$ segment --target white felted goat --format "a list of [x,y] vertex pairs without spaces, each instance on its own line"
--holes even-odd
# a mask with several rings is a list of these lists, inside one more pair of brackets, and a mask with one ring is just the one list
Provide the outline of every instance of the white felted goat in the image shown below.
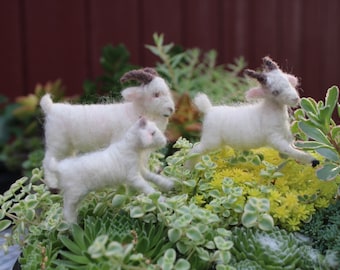
[[96,150],[108,146],[111,142],[120,140],[131,125],[138,120],[139,116],[145,116],[150,120],[154,121],[160,130],[164,131],[167,125],[169,116],[174,112],[174,104],[170,90],[168,86],[155,70],[150,68],[146,68],[139,70],[133,70],[126,73],[121,79],[122,83],[129,80],[135,80],[141,82],[141,86],[130,87],[122,91],[122,95],[125,101],[124,103],[110,104],[80,105],[74,105],[62,103],[53,103],[49,94],[46,95],[41,99],[40,104],[45,114],[45,155],[43,163],[46,184],[51,188],[57,188],[58,184],[53,174],[50,173],[47,165],[52,158],[59,160],[63,159],[76,153],[83,153]]
[[[198,94],[193,101],[200,111],[205,114],[203,122],[201,139],[199,143],[194,146],[191,153],[202,154],[217,149],[223,145],[227,145],[233,148],[242,150],[258,148],[264,146],[270,146],[302,163],[311,163],[314,168],[320,162],[312,156],[293,147],[293,138],[290,129],[288,110],[288,106],[294,107],[299,104],[300,98],[296,89],[298,82],[297,78],[292,75],[282,72],[276,63],[267,56],[263,60],[265,70],[262,72],[257,72],[250,70],[244,71],[247,75],[256,79],[260,82],[260,86],[249,90],[246,94],[246,99],[260,99],[256,102],[237,106],[213,106],[208,98],[205,94]],[[187,166],[192,166],[192,162]]]
[[83,197],[91,191],[106,187],[115,187],[124,184],[144,193],[149,194],[155,191],[146,180],[152,181],[163,189],[168,190],[173,186],[173,182],[167,178],[153,173],[146,169],[142,160],[143,152],[147,150],[154,150],[165,146],[166,142],[166,138],[154,122],[148,121],[143,117],[130,127],[124,136],[120,141],[111,144],[108,148],[74,157],[70,157],[60,161],[53,158],[49,160],[47,166],[51,173],[55,174],[59,184],[58,188],[62,190],[64,201],[64,207],[63,211],[65,220],[72,223],[77,220],[76,209],[78,204]]

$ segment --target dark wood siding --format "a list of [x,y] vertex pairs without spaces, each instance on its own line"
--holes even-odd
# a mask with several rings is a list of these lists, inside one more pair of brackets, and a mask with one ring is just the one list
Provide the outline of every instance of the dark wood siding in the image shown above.
[[61,78],[67,88],[67,94],[71,95],[82,92],[82,83],[87,78],[93,78],[101,73],[99,58],[103,46],[109,43],[116,45],[123,42],[131,53],[132,63],[139,65],[154,65],[156,58],[143,45],[152,43],[153,32],[164,33],[166,42],[174,42],[187,48],[198,47],[204,50],[215,49],[219,52],[219,63],[230,63],[235,57],[244,56],[250,68],[255,68],[259,66],[264,55],[271,55],[286,70],[295,74],[301,78],[303,91],[301,96],[311,96],[317,99],[323,98],[328,87],[340,84],[340,1],[336,0],[173,0],[71,0],[0,0],[0,93],[12,98],[32,92],[36,84]]

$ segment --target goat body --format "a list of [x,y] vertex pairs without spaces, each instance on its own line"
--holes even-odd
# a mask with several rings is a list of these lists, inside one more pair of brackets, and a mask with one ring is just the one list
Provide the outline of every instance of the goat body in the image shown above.
[[166,142],[166,138],[153,122],[141,118],[133,125],[129,129],[126,134],[120,141],[113,143],[108,147],[102,150],[84,154],[76,157],[70,157],[60,161],[53,158],[49,160],[48,168],[55,175],[58,180],[58,187],[63,192],[64,204],[64,217],[67,222],[76,222],[77,217],[76,212],[77,205],[83,197],[91,191],[106,187],[115,187],[125,183],[127,185],[147,194],[155,192],[154,188],[144,179],[146,179],[155,183],[164,189],[170,189],[173,184],[170,180],[163,176],[152,173],[146,169],[142,160],[143,152],[149,150],[153,150],[165,146]]
[[247,93],[247,98],[262,98],[258,102],[235,106],[213,106],[208,98],[205,94],[200,94],[195,97],[194,102],[200,111],[205,114],[202,129],[202,133],[200,142],[194,146],[191,153],[201,154],[218,148],[224,145],[241,150],[258,148],[264,146],[269,146],[274,148],[281,152],[290,156],[303,163],[311,163],[314,167],[319,163],[314,157],[293,147],[293,137],[290,130],[288,111],[288,106],[295,106],[299,101],[299,96],[295,88],[297,82],[296,78],[289,74],[283,73],[271,59],[265,58],[263,62],[270,61],[270,69],[265,73],[257,73],[254,71],[247,71],[248,75],[252,76],[260,81],[263,86],[250,89]]
[[106,147],[112,142],[120,140],[128,129],[140,116],[144,116],[155,122],[158,127],[161,131],[165,130],[168,123],[168,119],[174,110],[174,103],[169,89],[164,80],[153,73],[149,73],[151,69],[145,69],[130,72],[125,75],[124,80],[135,78],[142,80],[143,84],[135,87],[130,87],[122,91],[122,95],[125,101],[124,103],[108,104],[82,105],[74,105],[62,103],[53,103],[49,94],[45,95],[41,100],[40,104],[45,114],[45,155],[43,163],[46,183],[51,188],[57,188],[58,184],[56,179],[47,166],[51,158],[58,160],[68,157],[76,153],[84,153],[100,149]]

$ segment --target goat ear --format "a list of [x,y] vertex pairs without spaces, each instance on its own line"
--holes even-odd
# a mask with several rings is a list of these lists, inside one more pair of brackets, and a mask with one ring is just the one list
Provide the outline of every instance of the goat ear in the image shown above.
[[293,87],[297,87],[299,83],[298,78],[293,75],[289,74],[286,74],[287,77],[289,82],[291,83]]
[[264,98],[266,94],[265,89],[264,89],[260,87],[257,87],[249,89],[246,93],[246,95],[245,95],[247,100],[252,99],[257,99]]
[[279,67],[277,63],[272,60],[269,56],[267,56],[262,59],[263,61],[264,66],[266,70],[270,71],[274,70],[279,69]]
[[122,91],[121,94],[123,97],[125,101],[129,101],[130,102],[135,101],[141,98],[142,96],[142,91],[140,87],[129,87]]
[[250,69],[247,69],[244,71],[245,75],[246,75],[253,78],[258,80],[261,84],[266,84],[267,78],[265,74],[258,72],[255,71]]

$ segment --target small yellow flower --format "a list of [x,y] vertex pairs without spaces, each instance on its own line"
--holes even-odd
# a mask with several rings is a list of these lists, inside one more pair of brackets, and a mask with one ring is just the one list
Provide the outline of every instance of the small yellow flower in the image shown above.
[[248,196],[251,197],[255,197],[259,198],[264,197],[263,193],[259,190],[255,188],[250,188],[248,192]]
[[[241,152],[236,152],[232,149],[227,147],[211,154],[211,158],[217,165],[213,178],[202,195],[198,195],[193,198],[196,204],[201,205],[209,201],[210,192],[214,190],[221,192],[223,184],[223,179],[228,178],[233,179],[232,188],[239,187],[243,189],[242,196],[238,197],[236,205],[240,204],[244,205],[247,197],[266,198],[270,200],[270,214],[275,218],[275,222],[280,226],[288,230],[298,230],[304,220],[308,220],[317,208],[327,207],[334,198],[338,188],[337,186],[340,180],[327,182],[321,181],[316,177],[314,168],[298,163],[294,159],[283,160],[275,149],[267,148],[262,148],[255,150],[244,156]],[[261,176],[261,170],[265,170],[270,174],[275,172],[275,166],[283,165],[277,172],[284,174],[274,180],[269,177],[263,177],[263,171]],[[262,155],[267,164],[258,164],[259,161],[255,155]],[[209,204],[205,205],[207,209],[212,208]],[[312,197],[315,193],[317,195],[316,200]],[[299,197],[305,197],[305,200],[299,200]],[[269,169],[274,168],[274,172]]]
[[292,209],[292,212],[293,216],[300,220],[304,221],[308,219],[308,218],[311,214],[311,212],[307,209],[306,205],[302,204],[297,204],[295,208]]
[[329,206],[330,202],[330,200],[325,199],[327,198],[319,197],[315,202],[315,206],[318,208],[325,208]]
[[269,199],[274,202],[280,203],[281,201],[281,197],[282,197],[281,193],[277,190],[276,189],[272,189],[269,194]]
[[284,200],[284,204],[290,209],[291,209],[295,208],[298,204],[298,199],[296,195],[292,193],[289,193],[285,195]]
[[271,213],[274,217],[275,218],[281,221],[282,222],[284,222],[287,218],[289,216],[290,212],[285,206],[280,206],[275,208],[275,211],[271,211]]
[[298,218],[293,216],[294,217],[289,218],[287,222],[287,228],[292,231],[295,231],[299,230],[299,225],[300,227],[301,222]]
[[194,196],[193,199],[194,203],[196,203],[198,205],[203,205],[205,202],[204,197],[205,196],[201,195],[198,194]]
[[217,177],[215,176],[213,180],[209,183],[209,187],[210,185],[211,189],[215,189],[220,190],[222,189],[222,185],[223,177]]

